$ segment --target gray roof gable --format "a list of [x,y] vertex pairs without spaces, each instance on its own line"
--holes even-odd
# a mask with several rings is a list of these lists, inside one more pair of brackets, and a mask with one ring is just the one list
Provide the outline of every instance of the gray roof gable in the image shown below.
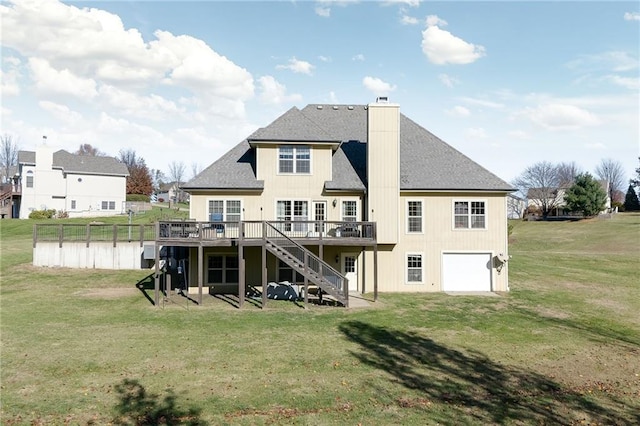
[[[66,173],[91,174],[119,176],[129,176],[127,166],[123,163],[119,162],[116,158],[105,156],[93,156],[72,154],[64,150],[60,150],[53,153],[53,167],[61,169]],[[35,165],[36,159],[36,153],[32,151],[19,151],[18,156],[18,162],[21,164],[28,164]]]
[[[269,125],[256,131],[189,182],[182,187],[188,189],[262,189],[265,183],[256,179],[255,149],[249,142],[269,141],[298,142],[342,142],[332,157],[333,179],[325,183],[325,190],[335,190],[364,191],[367,186],[366,175],[367,105],[313,105],[300,109],[293,107]],[[405,116],[400,113],[400,189],[406,191],[512,191],[513,187]]]

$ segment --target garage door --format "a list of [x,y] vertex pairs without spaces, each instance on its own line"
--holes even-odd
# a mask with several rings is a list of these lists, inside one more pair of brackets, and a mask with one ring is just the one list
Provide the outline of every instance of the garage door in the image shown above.
[[491,291],[491,253],[443,253],[443,290],[452,292],[461,291]]

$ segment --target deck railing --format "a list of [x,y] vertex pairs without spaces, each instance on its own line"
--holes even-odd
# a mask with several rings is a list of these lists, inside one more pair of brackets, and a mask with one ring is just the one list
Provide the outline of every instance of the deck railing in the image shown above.
[[276,237],[275,230],[292,239],[309,239],[331,241],[348,238],[353,238],[365,241],[376,241],[376,228],[374,222],[304,221],[269,221],[274,231],[267,231],[268,235],[264,235],[263,221],[236,221],[214,222],[180,221],[160,221],[154,224],[35,224],[33,230],[33,240],[34,248],[38,241],[77,242],[84,242],[88,245],[92,242],[124,242],[139,241],[141,245],[145,241],[157,241],[169,246],[173,242],[191,242],[214,241],[218,239],[258,239]]
[[115,245],[119,242],[127,242],[138,241],[141,247],[145,241],[154,241],[156,238],[156,228],[154,224],[35,224],[33,230],[33,244],[35,248],[37,243],[46,241],[50,242],[54,241],[59,242],[60,246],[65,242],[85,242],[88,247],[91,242],[111,242]]
[[[232,222],[228,221],[212,222],[180,221],[160,221],[158,225],[158,241],[210,240],[223,239],[261,239],[265,236],[268,238],[276,235],[264,235],[263,221],[250,221]],[[343,238],[351,238],[374,241],[376,237],[376,227],[374,222],[315,221],[267,221],[276,230],[293,239],[300,239],[333,240]],[[267,228],[267,233],[272,232]]]

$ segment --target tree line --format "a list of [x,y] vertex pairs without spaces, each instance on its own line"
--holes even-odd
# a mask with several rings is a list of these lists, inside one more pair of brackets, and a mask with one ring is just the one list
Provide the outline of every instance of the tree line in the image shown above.
[[[636,176],[627,182],[623,167],[620,162],[610,159],[604,159],[595,167],[595,175],[582,170],[575,162],[565,162],[556,164],[546,161],[536,163],[526,168],[512,183],[519,191],[523,198],[527,199],[540,214],[545,218],[556,209],[561,207],[571,212],[582,213],[583,217],[593,216],[604,210],[608,197],[611,207],[631,211],[640,210],[640,204],[637,193],[640,189],[640,166],[636,171]],[[624,191],[626,186],[626,195]]]

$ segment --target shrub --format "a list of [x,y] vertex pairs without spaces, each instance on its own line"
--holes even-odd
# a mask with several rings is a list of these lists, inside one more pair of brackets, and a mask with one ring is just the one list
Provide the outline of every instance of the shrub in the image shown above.
[[142,194],[127,194],[126,199],[126,201],[137,202],[149,202],[150,200],[150,196]]
[[69,218],[69,214],[68,212],[63,210],[58,210],[55,216],[58,220],[59,219]]
[[50,219],[54,217],[56,213],[56,209],[46,209],[44,210],[35,210],[30,213],[29,216],[30,219]]

